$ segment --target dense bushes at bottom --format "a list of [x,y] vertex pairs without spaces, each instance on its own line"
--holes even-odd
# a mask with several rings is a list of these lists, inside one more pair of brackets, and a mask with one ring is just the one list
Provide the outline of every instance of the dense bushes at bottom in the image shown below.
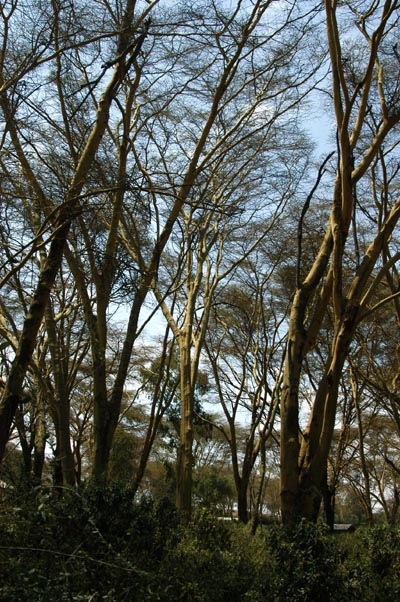
[[190,602],[342,602],[393,602],[400,599],[400,531],[382,525],[335,537],[322,526],[302,523],[290,531],[279,526],[263,527],[253,537],[247,527],[218,521],[206,511],[198,511],[189,525],[183,524],[169,500],[156,501],[146,498],[134,502],[130,487],[113,486],[106,489],[90,488],[65,492],[60,496],[49,490],[39,489],[28,494],[0,500],[0,602],[70,602],[157,602],[181,601]]

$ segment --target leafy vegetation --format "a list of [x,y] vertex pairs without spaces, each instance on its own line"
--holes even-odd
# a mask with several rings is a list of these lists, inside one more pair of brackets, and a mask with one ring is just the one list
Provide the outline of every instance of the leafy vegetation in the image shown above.
[[90,487],[60,492],[40,488],[26,495],[2,495],[0,521],[0,569],[2,576],[0,587],[0,599],[10,602],[45,602],[104,600],[115,602],[175,601],[200,602],[283,602],[287,600],[299,602],[373,602],[390,602],[398,600],[400,589],[400,530],[383,525],[361,529],[352,534],[333,535],[322,525],[303,521],[292,531],[279,525],[260,527],[253,536],[248,526],[219,520],[207,510],[197,510],[189,524],[182,522],[174,505],[167,498],[157,502],[148,497],[134,502],[131,487],[115,485],[104,489]]

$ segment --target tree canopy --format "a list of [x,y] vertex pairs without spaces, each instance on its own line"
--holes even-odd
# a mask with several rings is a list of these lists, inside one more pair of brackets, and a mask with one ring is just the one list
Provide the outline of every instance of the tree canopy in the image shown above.
[[89,479],[101,487],[111,480],[131,481],[134,492],[165,492],[189,520],[194,502],[238,514],[241,521],[275,510],[278,479],[280,483],[280,516],[286,525],[305,518],[315,522],[323,506],[329,523],[346,495],[357,499],[368,521],[381,511],[392,524],[398,519],[400,482],[399,344],[400,106],[399,0],[348,1],[204,0],[191,4],[166,0],[51,0],[5,0],[0,8],[0,379],[0,478],[11,479],[20,463],[22,480],[30,486],[49,480],[71,489]]

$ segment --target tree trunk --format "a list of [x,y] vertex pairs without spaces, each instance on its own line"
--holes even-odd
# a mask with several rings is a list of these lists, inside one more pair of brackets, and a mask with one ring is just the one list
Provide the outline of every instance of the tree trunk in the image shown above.
[[324,509],[326,523],[332,532],[334,528],[335,516],[334,500],[335,498],[334,492],[334,488],[329,485],[328,478],[328,472],[326,472],[325,477],[322,484],[322,490]]
[[364,429],[363,427],[361,410],[359,402],[357,389],[352,370],[351,373],[351,384],[353,396],[353,400],[357,418],[359,443],[359,451],[361,467],[364,479],[365,495],[363,496],[365,509],[368,523],[372,525],[374,521],[371,500],[371,493],[370,476],[365,455],[364,444]]
[[248,495],[247,497],[248,489],[248,480],[247,482],[241,477],[237,493],[238,497],[238,521],[246,525],[249,519],[248,506]]
[[[61,263],[66,237],[69,231],[70,220],[63,226],[59,219],[55,229],[56,233],[52,242],[46,262],[41,272],[36,290],[30,307],[25,319],[19,344],[2,397],[0,404],[0,462],[3,457],[15,414],[20,403],[23,384],[28,366],[31,360],[36,343],[36,339],[53,286]],[[61,220],[66,216],[62,215]]]
[[178,509],[183,515],[186,520],[190,520],[192,509],[192,482],[193,460],[193,393],[191,379],[190,336],[185,336],[184,342],[180,342],[180,374],[181,410],[180,433],[180,439],[177,462],[176,504]]
[[92,336],[93,374],[93,405],[94,409],[93,422],[94,448],[94,454],[92,472],[92,477],[94,481],[100,484],[106,482],[107,478],[109,459],[111,449],[112,439],[108,434],[108,427],[110,419],[109,409],[108,405],[106,381],[105,349],[98,341],[94,342]]
[[46,432],[46,421],[42,394],[39,390],[38,395],[36,413],[35,419],[34,440],[33,474],[34,483],[37,485],[41,484],[43,471],[45,462]]
[[20,444],[22,453],[22,458],[23,462],[21,468],[21,476],[23,483],[26,487],[31,487],[32,467],[32,444],[29,440],[27,434],[27,430],[24,421],[23,411],[19,408],[16,413],[15,419],[15,423],[18,431]]
[[48,339],[54,383],[53,407],[58,419],[54,422],[57,433],[57,444],[62,474],[63,486],[74,486],[76,481],[75,474],[74,458],[71,446],[70,423],[70,402],[66,376],[67,364],[61,350],[61,343],[59,334],[57,330],[51,301],[49,301],[45,311],[45,321]]
[[259,524],[262,513],[264,499],[266,476],[266,438],[263,432],[260,449],[261,459],[261,472],[257,494],[255,507],[252,519],[252,534],[254,535],[256,531]]
[[[299,410],[299,382],[302,363],[303,333],[303,328],[298,326],[298,315],[299,308],[294,301],[291,314],[290,326],[281,399],[281,431],[280,440],[281,462],[281,512],[283,524],[292,525],[296,523],[299,513],[299,473],[298,460],[300,447],[298,418]],[[300,303],[300,290],[296,296]]]
[[76,481],[74,459],[71,447],[70,428],[70,403],[68,398],[63,395],[62,398],[56,398],[58,421],[58,445],[59,457],[62,473],[63,486],[74,486]]

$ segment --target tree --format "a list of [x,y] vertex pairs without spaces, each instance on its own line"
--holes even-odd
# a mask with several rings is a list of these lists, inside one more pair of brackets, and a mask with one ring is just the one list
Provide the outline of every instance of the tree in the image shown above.
[[216,297],[212,318],[212,327],[207,338],[207,352],[212,367],[217,399],[221,405],[227,425],[220,427],[229,444],[235,485],[237,494],[238,516],[240,521],[247,522],[249,505],[249,487],[253,470],[273,431],[279,403],[278,384],[283,343],[280,332],[284,316],[277,317],[268,289],[269,283],[269,274],[263,274],[261,267],[248,261],[240,268],[242,273],[236,274],[235,283],[226,288]]
[[[262,508],[272,437],[281,428],[281,482],[283,522],[291,525],[302,516],[315,520],[323,497],[332,523],[334,508],[330,501],[347,469],[348,484],[361,466],[363,499],[370,516],[377,498],[388,516],[397,514],[397,439],[390,437],[386,423],[400,429],[396,342],[389,336],[400,317],[398,260],[400,86],[396,35],[400,6],[398,0],[311,3],[265,0],[225,3],[206,0],[194,8],[156,0],[97,0],[94,7],[85,0],[74,0],[68,4],[6,0],[0,10],[0,108],[3,117],[0,140],[0,287],[0,353],[1,357],[0,458],[15,426],[26,476],[38,483],[44,468],[46,443],[54,448],[57,483],[72,486],[88,475],[103,484],[111,474],[125,476],[116,463],[128,463],[139,489],[159,431],[174,408],[180,431],[177,470],[177,505],[190,517],[196,453],[212,449],[210,436],[196,441],[196,398],[207,356],[211,366],[212,401],[220,400],[225,420],[202,420],[229,441],[241,520],[247,520],[250,494],[252,508]],[[305,110],[320,94],[336,129],[335,151],[327,153],[312,177],[312,148],[301,128]],[[151,351],[141,336],[163,311],[163,342]],[[142,402],[146,393],[148,425],[143,425]],[[132,444],[133,459],[122,454],[123,445]],[[375,450],[388,441],[384,459]],[[393,502],[379,484],[386,479]],[[368,464],[369,450],[377,464]]]
[[[98,101],[96,117],[82,148],[78,151],[72,146],[73,169],[61,203],[55,210],[46,191],[42,186],[28,155],[29,144],[24,144],[23,128],[17,118],[17,111],[13,104],[11,88],[1,93],[0,104],[6,123],[5,133],[9,136],[11,148],[17,157],[22,171],[40,209],[52,221],[52,233],[48,250],[39,272],[35,289],[24,322],[19,340],[19,345],[2,396],[0,408],[0,458],[2,458],[12,423],[21,395],[24,378],[35,347],[37,335],[45,313],[51,291],[61,265],[69,233],[74,219],[82,207],[81,202],[83,189],[88,183],[88,176],[109,121],[111,105],[120,87],[139,52],[146,37],[149,23],[144,21],[154,2],[150,4],[140,16],[138,20],[134,19],[135,2],[127,0],[121,21],[114,60],[104,66],[102,75],[112,66],[112,74],[108,83]],[[9,61],[15,59],[9,51],[13,46],[12,42],[7,46],[13,34],[11,19],[18,3],[13,3],[8,13],[2,12],[4,33],[2,52],[0,82],[1,88],[5,86]],[[46,49],[51,49],[50,53],[55,64],[56,73],[61,73],[59,59],[62,51],[59,45],[62,39],[61,9],[53,2],[53,9],[50,40],[46,42]],[[60,95],[62,122],[68,133],[67,114],[63,94]],[[65,46],[76,48],[89,43],[90,39],[83,42],[79,40],[79,32]],[[20,82],[19,80],[13,84],[13,93]],[[62,86],[61,82],[56,78],[56,86]],[[89,83],[91,93],[94,87]],[[72,5],[69,10],[75,11]],[[133,43],[131,39],[132,33],[134,37]]]
[[[399,6],[397,1],[376,2],[372,7],[361,1],[354,7],[350,2],[337,3],[326,0],[325,15],[331,77],[333,107],[337,132],[337,162],[333,190],[333,200],[324,237],[310,269],[303,273],[301,259],[302,239],[299,235],[298,274],[290,317],[281,406],[281,493],[283,522],[291,525],[301,516],[314,520],[318,513],[322,494],[321,490],[334,429],[340,378],[357,326],[369,311],[372,293],[387,268],[379,264],[380,258],[390,253],[390,239],[400,216],[400,199],[395,198],[391,178],[386,176],[390,154],[397,150],[394,135],[400,116],[397,77],[392,69],[397,60],[394,37],[399,16]],[[304,364],[318,337],[323,319],[331,304],[333,320],[330,348],[324,359],[324,372],[318,384],[306,429],[301,435],[299,425],[299,388]],[[357,238],[357,227],[364,219],[363,209],[367,206],[375,211],[375,232],[358,247],[355,262],[348,262],[347,257],[352,241],[350,234]],[[345,41],[351,30],[362,48],[356,68],[346,60]],[[363,183],[370,180],[373,190],[379,190],[380,199],[368,196]],[[314,191],[315,187],[305,202],[299,226],[299,234]],[[360,202],[358,194],[361,190],[368,200]]]
[[[274,218],[289,195],[289,186],[276,200],[275,193],[278,177],[268,186],[260,164],[262,159],[267,169],[272,169],[272,158],[285,153],[273,150],[279,131],[288,130],[294,120],[295,106],[307,92],[316,67],[314,62],[303,64],[304,70],[300,78],[289,66],[296,55],[305,29],[296,30],[297,20],[303,17],[306,24],[310,16],[282,14],[267,37],[258,33],[263,17],[272,4],[256,2],[248,12],[230,11],[223,13],[212,7],[215,18],[213,24],[203,15],[208,42],[204,71],[192,70],[190,88],[184,90],[177,102],[151,116],[144,133],[151,127],[147,140],[139,148],[158,161],[154,176],[143,162],[139,166],[158,202],[157,209],[159,216],[168,206],[168,195],[175,199],[174,220],[176,227],[165,244],[164,261],[160,263],[153,285],[154,293],[175,336],[180,354],[181,401],[182,405],[181,438],[177,500],[179,508],[190,515],[192,450],[193,392],[215,289],[251,251],[272,226]],[[138,260],[142,272],[150,273],[137,245],[126,228],[125,244],[132,258]],[[284,35],[285,52],[278,43],[283,20],[295,35],[290,42]],[[256,197],[257,192],[274,196],[263,209]],[[193,50],[189,45],[184,58],[186,73],[188,56]],[[239,235],[239,228],[247,228],[248,236]],[[253,68],[249,73],[246,66],[252,56]],[[174,174],[184,173],[183,184]],[[170,256],[177,270],[172,273]],[[167,224],[171,214],[167,208]],[[260,214],[271,212],[266,218]],[[139,145],[141,131],[136,139]]]

